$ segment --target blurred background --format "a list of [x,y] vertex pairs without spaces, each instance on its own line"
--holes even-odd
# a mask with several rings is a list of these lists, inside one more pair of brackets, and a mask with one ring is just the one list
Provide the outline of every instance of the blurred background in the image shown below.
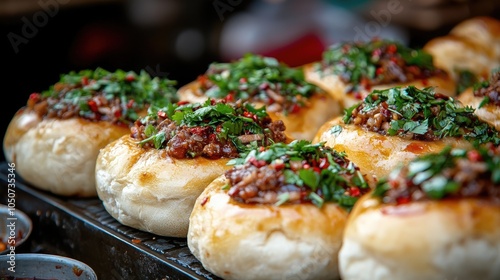
[[207,69],[212,61],[228,61],[238,58],[248,51],[275,57],[291,66],[297,66],[321,59],[322,52],[333,43],[346,40],[368,40],[372,37],[395,39],[413,47],[420,47],[434,37],[444,35],[456,24],[465,19],[482,15],[500,18],[500,0],[380,0],[376,1],[356,0],[196,0],[189,1],[173,0],[0,0],[0,29],[2,37],[1,52],[1,78],[2,90],[0,135],[2,139],[8,124],[15,112],[24,105],[30,93],[43,91],[59,80],[59,75],[74,70],[90,69],[101,67],[111,71],[118,69],[138,71],[145,70],[153,76],[165,77],[178,81],[178,87],[193,80]]

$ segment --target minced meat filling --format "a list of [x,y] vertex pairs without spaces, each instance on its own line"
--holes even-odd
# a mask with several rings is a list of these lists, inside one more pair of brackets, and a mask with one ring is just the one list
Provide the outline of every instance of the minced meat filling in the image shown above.
[[51,118],[66,119],[78,117],[93,121],[105,121],[121,125],[131,125],[138,117],[138,112],[146,110],[152,104],[159,106],[164,106],[168,103],[177,101],[176,91],[173,86],[177,82],[167,79],[153,78],[144,71],[138,74],[121,70],[110,72],[101,68],[93,70],[84,70],[77,72],[72,72],[62,75],[59,81],[49,88],[41,93],[32,93],[29,98],[26,107],[35,112],[42,118]]
[[223,99],[228,102],[232,102],[239,100],[265,104],[268,112],[298,113],[302,108],[309,105],[308,99],[314,94],[321,93],[325,93],[317,87],[305,81],[304,75],[302,70],[289,67],[273,58],[250,54],[248,54],[239,60],[229,63],[212,63],[206,73],[196,78],[200,85],[200,95],[206,95],[212,98]]
[[453,198],[488,198],[500,202],[500,148],[489,145],[485,148],[470,150],[456,150],[446,149],[439,154],[432,154],[416,160],[390,175],[387,181],[382,182],[376,189],[383,194],[383,202],[401,204],[413,201],[420,201],[432,199]]
[[482,121],[474,114],[475,110],[471,107],[465,107],[460,103],[452,98],[436,92],[431,87],[420,89],[413,86],[391,88],[383,90],[375,90],[366,97],[362,102],[347,109],[342,120],[347,124],[353,124],[361,127],[366,130],[389,136],[397,136],[405,139],[431,141],[448,137],[462,137],[476,144],[482,144],[491,142],[500,146],[499,132],[488,124]]
[[[187,125],[181,121],[172,121],[173,116],[168,115],[162,111],[158,111],[156,118],[145,121],[137,120],[131,130],[131,137],[137,140],[145,148],[151,148],[164,149],[169,156],[179,159],[194,158],[200,156],[211,159],[228,158],[236,158],[248,143],[255,142],[262,145],[268,145],[274,142],[283,142],[287,139],[284,132],[286,128],[282,121],[272,121],[268,115],[264,116],[249,112],[239,105],[234,113],[233,120],[222,114],[217,118],[212,119],[208,116],[197,115],[197,110],[206,112],[206,109],[219,108],[230,108],[217,106],[215,102],[211,104],[193,108],[193,110],[183,114],[184,120],[192,117],[200,120],[198,125]],[[236,126],[241,125],[240,129],[233,127],[227,128],[227,121]]]
[[474,90],[474,96],[487,98],[485,101],[486,104],[492,104],[498,106],[500,106],[500,72],[496,72],[492,77],[489,82],[484,85],[486,86],[482,86]]
[[416,80],[423,80],[425,84],[426,79],[437,76],[441,76],[446,77],[446,72],[440,69],[434,68],[432,56],[420,49],[411,49],[399,43],[386,40],[375,39],[369,42],[362,42],[354,43],[350,42],[334,44],[330,49],[325,52],[321,65],[322,71],[329,71],[339,76],[342,81],[351,85],[348,89],[348,93],[352,93],[359,99],[364,98],[359,93],[360,89],[370,91],[372,86],[384,84],[407,83]]
[[[238,202],[250,204],[279,204],[286,203],[290,204],[309,203],[320,205],[325,201],[335,201],[347,207],[352,206],[356,199],[370,190],[358,167],[353,164],[342,155],[322,146],[323,144],[312,145],[306,141],[300,142],[294,141],[286,147],[283,143],[275,145],[267,149],[261,148],[259,152],[246,157],[245,162],[224,173],[229,182],[228,187],[228,195]],[[309,151],[299,154],[296,147],[301,145],[306,147]]]

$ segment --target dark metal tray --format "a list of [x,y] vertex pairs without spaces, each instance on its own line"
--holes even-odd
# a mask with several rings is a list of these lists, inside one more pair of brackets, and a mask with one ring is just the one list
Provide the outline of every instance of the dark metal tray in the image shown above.
[[[170,238],[158,236],[122,225],[109,215],[98,198],[65,198],[34,188],[23,182],[21,178],[16,174],[15,180],[16,190],[16,208],[28,214],[33,222],[33,231],[27,242],[16,249],[16,253],[40,253],[55,254],[74,258],[87,264],[93,268],[99,279],[126,279],[131,280],[138,279],[220,279],[204,269],[201,264],[189,251],[185,238]],[[9,172],[7,163],[3,162],[0,166],[0,179],[2,187],[0,193],[0,203],[7,204],[7,180]]]

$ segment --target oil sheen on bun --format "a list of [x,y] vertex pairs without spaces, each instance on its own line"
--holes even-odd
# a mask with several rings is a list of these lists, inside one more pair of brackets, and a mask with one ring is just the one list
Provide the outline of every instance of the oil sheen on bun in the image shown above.
[[374,186],[374,182],[367,180],[359,169],[344,156],[321,144],[313,144],[304,140],[296,140],[288,144],[278,143],[266,148],[262,147],[253,150],[230,162],[234,167],[212,182],[197,199],[191,214],[187,239],[190,250],[206,269],[224,279],[338,279],[338,252],[340,248],[344,225],[350,210],[360,196],[367,192]]
[[227,63],[212,63],[204,74],[200,75],[197,79],[180,88],[178,93],[181,100],[192,102],[202,102],[208,98],[223,99],[230,102],[238,100],[247,101],[258,107],[266,107],[267,112],[273,120],[280,120],[285,123],[287,136],[292,139],[311,140],[321,125],[331,118],[341,114],[342,108],[340,103],[320,88],[305,81],[303,70],[299,68],[291,68],[273,58],[251,54],[247,54],[238,60]]
[[454,80],[449,77],[448,73],[435,67],[432,56],[421,49],[409,48],[396,41],[374,39],[368,42],[340,42],[331,46],[323,54],[323,59],[318,62],[307,64],[305,70],[306,80],[323,88],[337,100],[341,101],[345,108],[350,107],[359,102],[373,90],[412,85],[420,88],[430,86],[436,87],[442,93],[449,96],[454,96],[456,92]]
[[111,72],[98,68],[94,70],[85,70],[63,74],[58,82],[45,91],[31,94],[25,107],[19,109],[10,122],[3,141],[4,154],[7,161],[15,163],[17,173],[29,184],[40,189],[64,196],[93,197],[97,195],[95,187],[95,163],[99,150],[111,142],[130,132],[129,128],[140,114],[144,114],[151,104],[161,105],[176,99],[176,92],[172,85],[176,82],[166,79],[152,78],[144,72],[139,74],[119,70]]
[[411,279],[480,279],[491,280],[500,278],[500,172],[500,149],[490,144],[480,148],[467,150],[447,148],[437,154],[431,154],[415,159],[406,165],[397,167],[388,177],[380,181],[375,189],[360,199],[348,218],[339,259],[340,272],[343,280]]
[[105,208],[116,220],[125,225],[162,236],[179,237],[186,237],[187,233],[189,218],[195,200],[210,182],[230,168],[226,163],[232,158],[238,157],[239,153],[254,145],[266,145],[272,142],[284,142],[288,140],[284,134],[285,127],[281,121],[272,121],[263,108],[258,110],[248,104],[229,104],[207,100],[206,102],[180,105],[171,105],[156,111],[152,110],[147,117],[139,119],[131,129],[131,133],[108,145],[99,153],[96,165],[96,177],[97,192]]
[[475,110],[470,107],[465,107],[455,99],[435,92],[433,88],[418,89],[412,86],[375,91],[366,97],[364,101],[348,109],[343,118],[337,118],[324,124],[313,141],[322,142],[338,151],[345,152],[349,158],[363,170],[379,179],[385,177],[400,163],[406,163],[418,156],[429,153],[438,152],[448,145],[465,148],[469,147],[473,144],[480,144],[492,141],[496,144],[500,143],[499,133],[487,123],[482,121],[474,114]]

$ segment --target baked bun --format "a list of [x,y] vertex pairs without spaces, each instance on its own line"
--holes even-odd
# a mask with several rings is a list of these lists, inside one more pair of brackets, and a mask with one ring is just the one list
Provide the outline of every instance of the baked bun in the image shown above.
[[228,169],[227,163],[250,145],[287,141],[284,132],[284,126],[280,121],[272,122],[264,110],[257,110],[249,105],[216,103],[209,100],[202,104],[197,103],[178,106],[172,105],[164,110],[153,111],[145,118],[139,119],[132,128],[130,135],[126,135],[102,149],[98,156],[96,166],[96,181],[98,197],[102,200],[105,208],[116,220],[125,225],[162,236],[179,237],[186,237],[190,214],[195,200],[208,184]]
[[8,126],[3,143],[6,161],[15,163],[17,173],[32,186],[60,195],[90,197],[97,195],[95,188],[95,161],[100,149],[109,143],[130,132],[129,128],[141,113],[145,113],[150,104],[161,104],[174,99],[176,93],[169,80],[152,79],[145,73],[138,74],[119,70],[113,73],[99,68],[93,71],[87,70],[62,75],[60,81],[42,93],[31,94],[26,106],[18,110]]
[[291,68],[273,58],[247,54],[239,60],[228,63],[212,63],[206,72],[193,81],[179,89],[178,94],[181,100],[191,102],[203,102],[208,98],[224,99],[229,102],[240,100],[249,102],[257,107],[266,107],[266,111],[273,120],[281,120],[285,124],[287,136],[292,139],[311,140],[321,125],[332,117],[340,115],[343,109],[339,103],[321,89],[305,81],[302,69]]
[[489,17],[475,17],[464,21],[455,26],[447,35],[434,38],[425,44],[424,50],[433,55],[436,66],[446,70],[456,82],[460,82],[460,72],[465,71],[469,71],[479,78],[487,79],[491,71],[500,66],[500,21]]
[[500,159],[500,149],[460,150],[452,150],[448,148],[437,154],[430,154],[414,160],[407,165],[395,169],[388,178],[380,181],[376,189],[359,200],[348,218],[339,259],[340,272],[343,280],[382,279],[500,279],[500,178],[498,174]]
[[349,211],[359,197],[370,190],[370,182],[364,178],[360,170],[342,155],[320,144],[314,145],[307,141],[296,140],[289,144],[278,144],[252,151],[231,163],[237,165],[212,182],[197,199],[191,214],[187,239],[188,246],[193,254],[207,270],[224,279],[339,279],[337,260],[342,238],[344,225]]
[[438,88],[441,93],[453,97],[456,93],[456,88],[454,82],[445,71],[436,68],[433,62],[433,57],[429,54],[420,49],[412,49],[394,41],[374,39],[369,42],[343,42],[332,45],[328,50],[324,52],[322,61],[308,64],[304,66],[306,80],[324,89],[337,100],[341,100],[344,106],[348,108],[359,102],[373,90],[386,89],[391,87],[412,85],[420,88],[431,86]]
[[490,124],[500,131],[500,72],[496,72],[488,82],[484,82],[479,84],[478,88],[469,88],[464,92],[460,94],[459,99],[465,106],[469,106],[475,109],[475,113],[478,117],[480,119]]
[[379,179],[384,177],[401,162],[405,163],[418,156],[439,151],[448,145],[464,148],[470,147],[472,142],[479,144],[490,142],[500,143],[499,133],[485,122],[480,121],[474,113],[474,109],[464,106],[452,98],[434,92],[432,88],[419,89],[412,86],[401,88],[394,88],[381,91],[374,91],[360,104],[349,109],[343,118],[339,117],[324,124],[315,137],[314,142],[322,142],[336,150],[345,152],[349,158],[363,170]]

